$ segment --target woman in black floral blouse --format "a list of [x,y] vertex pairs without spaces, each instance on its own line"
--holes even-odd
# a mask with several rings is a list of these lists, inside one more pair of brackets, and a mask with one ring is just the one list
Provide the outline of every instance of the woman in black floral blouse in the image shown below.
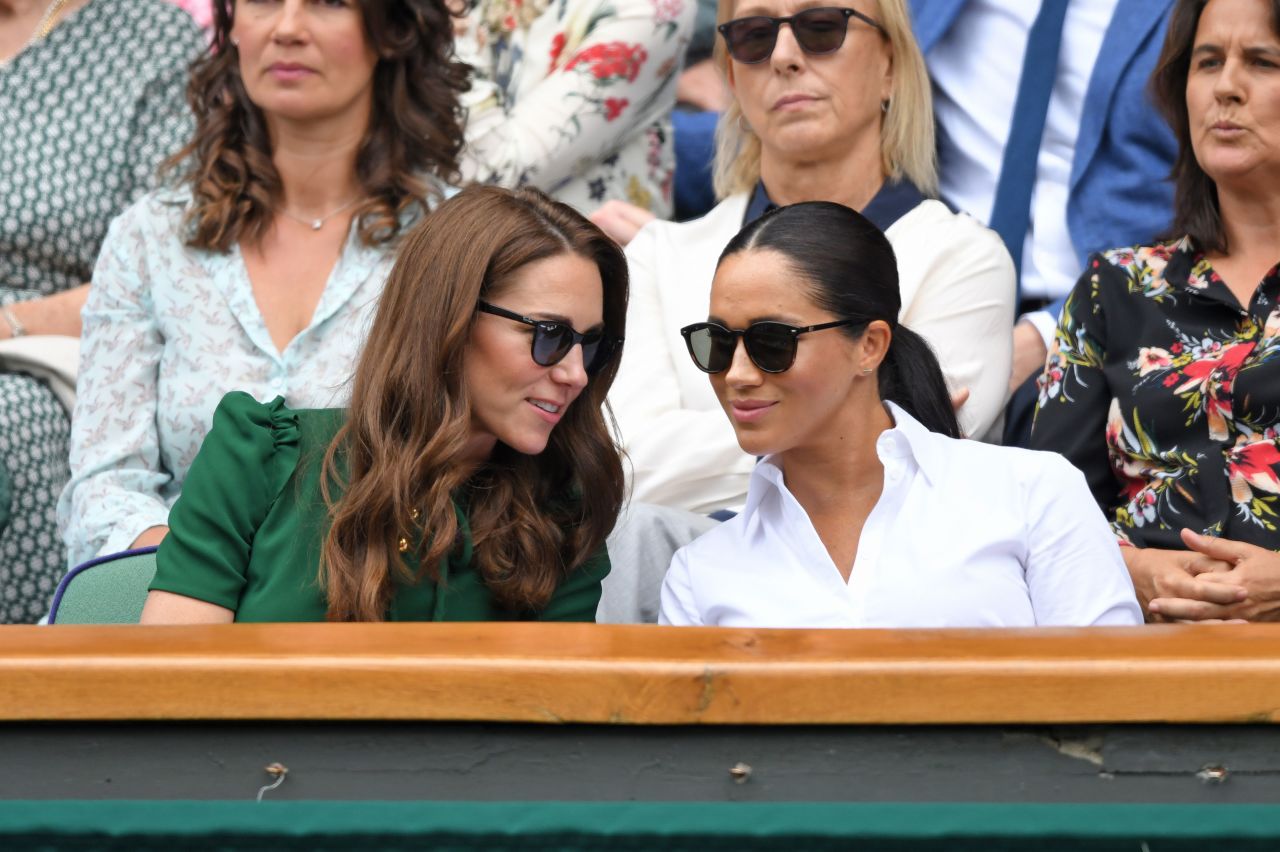
[[1065,307],[1043,375],[1032,446],[1062,452],[1082,470],[1121,542],[1134,585],[1150,619],[1223,619],[1280,620],[1280,296],[1280,34],[1280,0],[1178,0],[1152,89],[1179,139],[1173,235],[1168,242],[1095,254]]

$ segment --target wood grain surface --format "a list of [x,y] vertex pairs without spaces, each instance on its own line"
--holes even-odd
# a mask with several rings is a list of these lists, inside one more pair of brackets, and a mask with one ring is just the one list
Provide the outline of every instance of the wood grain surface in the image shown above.
[[532,624],[308,624],[169,627],[0,627],[0,720],[471,720],[548,723],[685,724],[1269,723],[1280,721],[1280,625],[1188,625],[1076,630],[757,630]]

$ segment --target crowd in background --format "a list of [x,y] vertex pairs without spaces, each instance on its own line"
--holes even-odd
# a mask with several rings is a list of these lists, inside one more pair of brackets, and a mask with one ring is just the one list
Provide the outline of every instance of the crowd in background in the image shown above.
[[1280,347],[1280,5],[1270,0],[855,0],[831,7],[801,0],[334,0],[0,0],[0,623],[39,620],[67,569],[102,556],[159,546],[159,567],[145,621],[555,618],[785,626],[1119,624],[1151,620],[1268,620],[1280,614],[1280,402],[1271,377]]

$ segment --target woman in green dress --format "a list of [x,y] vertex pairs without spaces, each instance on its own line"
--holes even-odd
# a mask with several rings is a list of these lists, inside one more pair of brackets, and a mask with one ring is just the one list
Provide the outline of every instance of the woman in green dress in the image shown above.
[[609,563],[604,544],[623,502],[624,481],[619,455],[606,424],[604,402],[618,366],[627,301],[627,267],[620,248],[571,208],[533,192],[473,186],[443,204],[407,237],[390,275],[353,379],[349,410],[290,410],[278,399],[264,405],[239,392],[224,398],[172,513],[141,622],[465,620],[592,620]]

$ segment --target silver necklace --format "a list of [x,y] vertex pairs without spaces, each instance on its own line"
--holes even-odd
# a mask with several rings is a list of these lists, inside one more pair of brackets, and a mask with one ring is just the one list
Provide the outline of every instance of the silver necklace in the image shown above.
[[57,15],[66,4],[67,0],[52,0],[26,43],[11,57],[0,60],[0,68],[5,67],[24,53],[39,41],[46,37],[52,29]]
[[314,218],[299,216],[282,207],[279,212],[300,223],[308,226],[314,231],[319,231],[328,219],[349,208],[359,200],[359,196],[351,199],[337,208],[322,216]]

